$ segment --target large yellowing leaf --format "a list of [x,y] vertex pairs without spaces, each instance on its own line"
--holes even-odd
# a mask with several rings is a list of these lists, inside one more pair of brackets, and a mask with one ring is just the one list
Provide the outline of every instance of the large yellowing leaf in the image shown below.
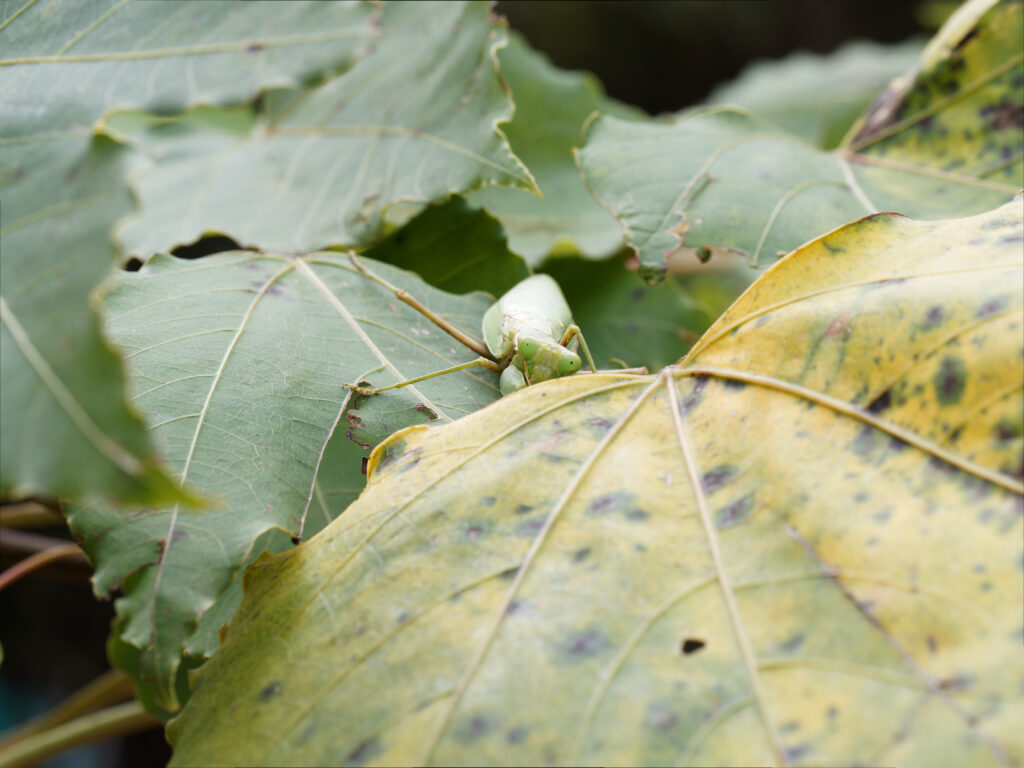
[[375,450],[365,493],[318,536],[282,556],[261,558],[246,572],[244,601],[217,654],[199,671],[191,701],[169,728],[174,765],[224,764],[873,765],[928,766],[1011,765],[1024,760],[1022,518],[1024,256],[1020,200],[980,217],[923,223],[892,214],[870,216],[813,241],[779,263],[751,287],[683,362],[654,376],[579,375],[528,388],[451,425],[401,431]]
[[1005,0],[972,27],[952,26],[937,35],[946,47],[925,49],[919,66],[884,92],[867,113],[858,131],[830,153],[783,132],[743,110],[718,105],[683,114],[673,123],[625,121],[602,115],[590,127],[586,144],[577,156],[588,187],[620,220],[626,241],[637,252],[645,278],[655,282],[665,273],[665,257],[682,248],[728,248],[744,252],[753,264],[764,263],[855,217],[880,211],[896,211],[918,218],[940,219],[982,212],[1007,202],[1024,184],[1024,72],[1020,42],[1024,33],[1021,2]]
[[376,38],[372,6],[328,3],[147,3],[107,0],[29,0],[0,4],[0,236],[2,240],[0,318],[3,363],[0,392],[3,434],[0,467],[0,494],[84,497],[160,502],[183,496],[160,470],[141,422],[123,403],[124,378],[119,363],[100,338],[89,302],[91,289],[107,275],[115,257],[108,230],[131,209],[118,147],[93,133],[93,124],[114,107],[178,111],[193,103],[226,104],[249,100],[265,87],[297,85],[326,71],[344,68]]
[[[177,709],[174,681],[186,644],[195,656],[213,652],[216,631],[238,603],[228,588],[245,563],[268,546],[288,546],[288,537],[305,538],[342,511],[362,485],[360,453],[357,444],[328,446],[350,435],[367,447],[400,428],[433,420],[448,421],[478,409],[499,396],[495,374],[480,369],[433,379],[354,403],[342,384],[368,380],[377,387],[473,359],[475,355],[355,268],[344,253],[317,253],[304,258],[236,251],[192,261],[157,254],[138,272],[120,272],[104,299],[107,334],[128,364],[131,404],[141,413],[177,478],[214,500],[210,508],[189,510],[177,505],[141,509],[98,504],[70,512],[70,523],[97,570],[93,580],[97,594],[107,595],[121,584],[124,595],[118,602],[120,640],[141,652],[140,678],[155,687],[154,701],[167,711]],[[474,335],[492,299],[480,293],[457,297],[432,288],[412,274],[366,259],[363,266],[412,294],[431,310]],[[326,459],[331,474],[319,477]],[[210,610],[208,626],[196,628]]]
[[469,191],[492,183],[535,189],[532,178],[512,152],[497,125],[510,119],[514,107],[496,72],[495,52],[505,44],[506,31],[484,2],[389,3],[382,6],[377,46],[350,70],[272,110],[250,135],[223,134],[221,140],[183,141],[177,152],[162,158],[136,180],[141,209],[117,233],[126,252],[143,256],[196,240],[208,230],[228,234],[241,244],[301,254],[334,245],[364,245],[381,236],[383,213],[395,203],[441,202],[453,193]]

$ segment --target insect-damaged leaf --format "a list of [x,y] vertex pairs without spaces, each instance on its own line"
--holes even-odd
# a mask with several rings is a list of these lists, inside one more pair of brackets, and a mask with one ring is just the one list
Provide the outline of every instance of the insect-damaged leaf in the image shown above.
[[2,256],[0,263],[3,368],[0,386],[3,432],[0,493],[159,502],[182,495],[156,466],[156,460],[140,421],[123,404],[124,377],[116,359],[102,341],[89,302],[91,289],[107,275],[116,256],[107,234],[112,224],[131,210],[118,148],[92,128],[109,109],[130,107],[174,111],[195,103],[222,104],[248,100],[269,84],[297,84],[326,70],[343,67],[373,39],[372,7],[309,3],[117,3],[112,0],[78,3],[54,1],[42,3],[4,3],[0,8],[0,181]]
[[502,75],[509,84],[516,106],[514,118],[505,128],[511,147],[535,176],[543,198],[519,190],[491,187],[473,193],[469,199],[475,204],[484,206],[500,219],[508,235],[510,247],[535,267],[553,252],[580,254],[589,258],[606,258],[623,246],[621,230],[613,216],[593,199],[581,181],[573,160],[572,149],[582,143],[582,129],[587,118],[596,110],[626,118],[640,118],[644,113],[606,97],[598,81],[590,73],[572,72],[557,69],[519,35],[511,34],[508,47],[498,53]]
[[1024,101],[1024,71],[1021,66],[1022,8],[1020,2],[1003,2],[968,35],[965,29],[941,57],[924,52],[920,70],[913,70],[901,87],[887,90],[871,109],[859,134],[831,152],[822,151],[763,122],[745,111],[716,106],[681,115],[673,124],[630,122],[603,116],[593,123],[578,161],[590,190],[620,218],[627,242],[637,252],[645,278],[656,282],[664,272],[665,257],[683,246],[698,249],[714,246],[744,251],[753,264],[768,262],[815,236],[866,213],[893,210],[919,218],[941,218],[980,212],[1003,204],[1024,185],[1024,123],[1019,105]]
[[295,97],[282,109],[274,111],[247,136],[224,132],[219,142],[207,136],[195,142],[186,134],[174,153],[161,158],[136,180],[141,211],[118,228],[118,238],[127,252],[143,256],[198,239],[206,231],[224,232],[243,245],[301,253],[336,245],[366,245],[381,236],[383,212],[395,202],[441,202],[450,195],[495,183],[534,189],[533,179],[511,152],[498,124],[511,118],[512,103],[496,72],[495,51],[505,44],[506,31],[483,2],[395,3],[383,5],[376,48],[347,72]]
[[[447,421],[479,408],[499,396],[495,375],[484,371],[450,375],[375,396],[372,409],[349,407],[343,384],[367,380],[379,386],[473,359],[473,355],[386,289],[357,272],[344,254],[322,253],[298,259],[238,251],[191,261],[156,255],[137,273],[121,273],[104,300],[109,319],[105,330],[128,364],[131,400],[179,477],[216,501],[211,509],[93,507],[71,513],[71,525],[96,567],[95,589],[106,595],[132,573],[119,606],[123,641],[142,651],[142,676],[157,686],[156,701],[167,710],[175,710],[173,680],[186,642],[196,654],[209,653],[218,625],[205,628],[202,641],[193,637],[198,621],[227,590],[234,574],[262,547],[254,543],[274,528],[286,537],[303,537],[346,506],[329,498],[331,488],[360,489],[362,476],[359,450],[338,448],[346,467],[325,483],[318,475],[323,459],[332,460],[331,436],[343,441],[356,428],[384,433],[432,419]],[[477,330],[490,300],[479,293],[458,298],[431,288],[409,273],[364,259],[364,266],[419,298],[428,307],[461,328]]]
[[180,717],[170,724],[173,764],[387,764],[810,765],[992,765],[1024,759],[1021,698],[1022,506],[1022,237],[1019,201],[986,215],[954,221],[918,222],[889,213],[866,218],[808,244],[763,275],[681,366],[655,376],[579,375],[531,387],[449,426],[403,430],[376,449],[368,488],[346,513],[309,542],[281,556],[260,558],[246,574],[246,597],[217,654],[198,674],[196,690]]
[[529,275],[529,270],[521,257],[510,251],[501,224],[488,212],[469,206],[462,198],[453,197],[442,205],[427,208],[405,225],[365,252],[366,256],[416,272],[432,285],[448,292],[463,293],[473,290],[484,290],[497,298]]

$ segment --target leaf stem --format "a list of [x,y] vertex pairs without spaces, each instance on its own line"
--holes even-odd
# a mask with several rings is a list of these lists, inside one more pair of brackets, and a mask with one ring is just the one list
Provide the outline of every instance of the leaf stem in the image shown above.
[[158,725],[159,721],[144,710],[138,701],[127,702],[86,715],[29,737],[7,748],[0,749],[0,768],[27,768],[51,756],[73,748],[107,738],[131,733]]
[[0,591],[31,572],[57,560],[75,557],[85,561],[83,550],[76,544],[41,536],[14,531],[7,531],[4,535],[4,549],[12,548],[31,551],[32,554],[0,574]]

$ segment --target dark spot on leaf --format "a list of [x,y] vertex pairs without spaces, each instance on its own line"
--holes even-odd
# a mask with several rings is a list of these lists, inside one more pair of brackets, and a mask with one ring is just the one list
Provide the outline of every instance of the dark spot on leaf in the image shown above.
[[798,721],[789,721],[780,724],[778,729],[780,734],[792,733],[800,728]]
[[123,266],[124,271],[133,272],[139,271],[144,263],[136,257],[131,257]]
[[646,292],[644,288],[635,288],[631,293],[631,298],[635,301],[641,301],[644,297]]
[[186,538],[190,538],[191,534],[179,527],[172,532],[171,539],[172,542],[178,541]]
[[626,514],[626,518],[635,521],[642,521],[649,518],[649,513],[641,509],[636,508],[629,510]]
[[440,418],[439,414],[435,411],[426,405],[422,403],[415,405],[415,409],[422,412],[426,414],[428,418],[428,421],[434,421]]
[[301,536],[292,536],[290,539],[292,544],[297,546],[297,545],[301,543]]
[[544,520],[540,518],[523,521],[518,528],[519,535],[534,536],[544,527]]
[[281,681],[276,681],[269,684],[259,692],[258,696],[258,700],[262,702],[268,701],[280,695],[283,687]]
[[869,425],[864,425],[853,442],[852,447],[853,452],[860,456],[866,456],[872,453],[876,447],[877,430]]
[[458,739],[465,741],[470,741],[478,739],[493,730],[493,726],[487,717],[476,715],[463,725],[456,729],[455,734]]
[[588,506],[585,513],[588,516],[602,516],[627,507],[632,507],[635,496],[631,493],[626,491],[618,491],[616,492],[602,495],[593,500]]
[[247,54],[254,54],[264,50],[265,46],[260,43],[253,43],[249,45],[245,49]]
[[838,714],[838,709],[833,705],[828,708],[826,712],[826,716],[830,719],[834,719]]
[[381,752],[379,741],[377,737],[371,737],[359,743],[356,747],[347,757],[346,762],[349,764],[361,765],[367,763]]
[[704,488],[706,492],[711,492],[727,484],[734,476],[736,471],[734,466],[728,465],[721,465],[710,470],[703,475],[702,482]]
[[508,744],[518,744],[522,743],[526,740],[528,733],[527,729],[521,726],[517,726],[508,731],[505,738]]
[[564,643],[564,649],[571,661],[579,661],[597,655],[607,647],[607,642],[599,631],[593,628],[589,628],[585,630],[570,633]]
[[1024,436],[1024,422],[1015,422],[1003,417],[997,422],[993,428],[993,433],[996,440],[1001,443],[1007,442]]
[[870,494],[865,491],[859,491],[854,495],[853,500],[856,502],[861,503],[865,501],[870,498]]
[[587,419],[587,424],[596,429],[602,431],[606,431],[613,426],[613,422],[607,419],[595,416]]
[[782,652],[790,653],[801,647],[804,643],[806,639],[804,633],[797,633],[782,643],[779,648]]
[[889,408],[891,404],[891,390],[886,390],[872,401],[867,407],[867,411],[873,414],[878,414]]
[[695,653],[704,648],[706,644],[704,640],[694,637],[688,637],[683,640],[681,644],[681,651],[683,655],[690,655]]
[[723,382],[725,389],[731,391],[740,391],[746,388],[747,383],[743,381],[732,379],[725,379]]
[[788,762],[795,763],[799,761],[801,757],[807,753],[809,749],[808,745],[804,744],[799,744],[785,750],[785,755]]
[[480,526],[470,526],[466,531],[466,538],[474,539],[479,537],[483,530]]
[[573,555],[573,562],[581,562],[589,557],[591,549],[587,547],[577,550]]
[[962,396],[965,387],[967,371],[962,360],[958,357],[949,355],[943,359],[938,370],[933,379],[937,399],[943,405],[952,405],[958,403]]
[[736,500],[718,511],[715,516],[716,527],[719,529],[726,529],[740,522],[749,516],[753,507],[753,500],[752,495],[748,495]]
[[634,546],[634,550],[638,552],[643,553],[647,551],[647,547],[643,544],[637,542]]
[[496,502],[496,497],[492,496],[488,496],[481,498],[480,503],[479,501],[480,506],[493,506]]
[[363,456],[361,460],[361,474],[365,476],[367,473],[369,457]]
[[928,309],[925,320],[926,326],[934,326],[939,324],[943,321],[944,313],[943,308],[939,305],[934,305]]
[[992,298],[981,305],[976,314],[977,318],[983,318],[1001,311],[1009,304],[1009,297],[1005,295],[996,297]]
[[523,515],[533,510],[532,506],[520,504],[514,509],[514,514],[519,515]]
[[971,684],[971,677],[967,675],[959,675],[953,677],[940,680],[938,686],[940,690],[965,689]]
[[356,428],[364,428],[365,424],[361,418],[356,414],[349,410],[346,414],[346,419],[350,424],[352,426]]
[[511,615],[519,612],[524,606],[525,602],[520,599],[514,599],[509,602],[506,612],[507,615]]

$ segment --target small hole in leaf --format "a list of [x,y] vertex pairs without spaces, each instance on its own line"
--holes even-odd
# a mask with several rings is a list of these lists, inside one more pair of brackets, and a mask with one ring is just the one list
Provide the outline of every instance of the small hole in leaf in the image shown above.
[[123,270],[131,272],[139,271],[143,263],[141,260],[136,257],[131,257],[123,266]]
[[690,655],[704,648],[706,644],[702,639],[692,638],[685,638],[682,643],[681,648],[683,655]]
[[194,243],[178,246],[170,252],[178,258],[192,260],[222,252],[242,250],[241,246],[236,241],[229,237],[221,235],[212,235],[201,238]]

